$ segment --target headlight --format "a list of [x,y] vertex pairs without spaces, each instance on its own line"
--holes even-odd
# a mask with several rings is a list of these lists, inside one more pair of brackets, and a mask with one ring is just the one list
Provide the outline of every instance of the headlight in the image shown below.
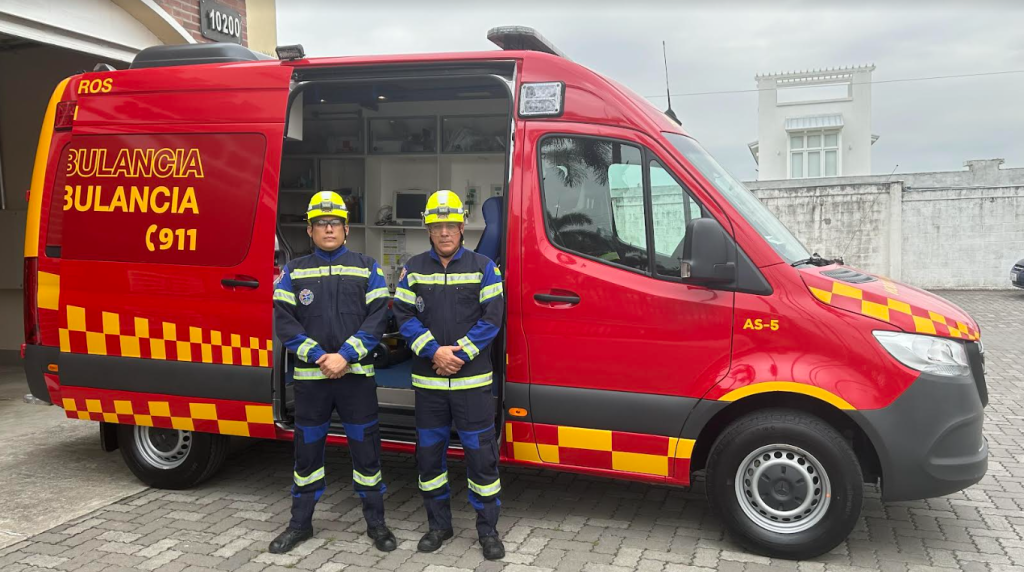
[[908,367],[922,372],[945,376],[966,376],[971,373],[965,348],[963,344],[954,340],[922,335],[885,331],[874,331],[873,335],[886,350],[897,360]]

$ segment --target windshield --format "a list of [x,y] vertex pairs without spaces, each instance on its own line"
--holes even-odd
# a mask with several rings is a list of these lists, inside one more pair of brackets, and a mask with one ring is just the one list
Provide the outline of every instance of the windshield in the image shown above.
[[740,182],[734,178],[694,140],[686,136],[673,133],[663,133],[667,140],[675,146],[683,155],[755,229],[773,248],[779,255],[789,263],[809,258],[810,254],[798,239]]

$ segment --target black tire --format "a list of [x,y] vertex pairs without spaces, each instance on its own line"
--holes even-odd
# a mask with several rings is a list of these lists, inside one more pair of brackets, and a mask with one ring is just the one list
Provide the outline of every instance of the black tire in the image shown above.
[[[797,560],[812,558],[830,551],[847,538],[859,518],[863,499],[863,476],[858,460],[848,443],[834,428],[815,416],[794,410],[774,409],[747,415],[737,420],[725,429],[713,445],[707,464],[706,488],[709,504],[721,517],[727,530],[750,551],[777,558]],[[761,475],[757,480],[744,479],[737,488],[737,479],[741,463],[746,466],[745,476]],[[765,499],[776,504],[772,508]],[[740,496],[747,500],[741,505]]]
[[150,487],[177,490],[192,488],[213,476],[221,467],[228,451],[228,438],[222,435],[129,425],[118,425],[118,444],[125,463],[136,477]]

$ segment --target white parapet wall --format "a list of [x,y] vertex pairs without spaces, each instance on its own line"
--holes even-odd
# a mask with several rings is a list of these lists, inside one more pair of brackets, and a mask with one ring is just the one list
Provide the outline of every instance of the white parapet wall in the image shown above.
[[1000,169],[1001,159],[980,161],[966,161],[964,171],[776,181],[748,182],[748,186],[792,231],[810,249],[826,257],[842,256],[848,265],[924,288],[935,289],[1009,289],[1009,269],[1024,256],[1024,169]]

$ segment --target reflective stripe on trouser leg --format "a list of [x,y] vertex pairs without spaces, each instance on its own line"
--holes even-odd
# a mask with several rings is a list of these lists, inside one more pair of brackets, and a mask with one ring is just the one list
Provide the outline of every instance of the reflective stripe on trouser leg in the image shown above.
[[451,426],[451,411],[449,401],[450,392],[427,390],[417,388],[416,393],[415,409],[417,432],[416,456],[418,473],[418,486],[424,499],[424,504],[427,514],[428,526],[430,530],[445,530],[453,528],[450,503],[450,488],[447,471],[447,450],[449,445]]
[[386,490],[380,463],[381,448],[378,418],[378,407],[375,378],[352,375],[332,382],[334,387],[334,405],[338,409],[347,439],[352,460],[352,473],[353,487],[362,501],[363,516],[368,526],[375,527],[385,523],[383,494]]
[[500,480],[497,467],[498,453],[495,429],[493,425],[483,429],[470,431],[459,431],[459,437],[464,449],[467,468],[468,500],[477,512],[477,521],[476,525],[479,537],[497,535],[496,526],[500,512]]
[[343,423],[348,442],[353,464],[353,471],[352,475],[354,488],[362,500],[364,518],[369,526],[380,526],[384,524],[384,511],[383,494],[386,490],[382,475],[380,460],[380,438],[378,421],[375,419],[369,422],[360,424],[350,423]]
[[293,471],[292,501],[292,517],[289,526],[298,529],[309,529],[312,525],[312,517],[317,502],[325,490],[326,486],[324,460],[326,438],[329,422],[314,426],[304,426],[297,424],[294,437],[295,467]]
[[500,510],[500,480],[498,470],[498,445],[493,421],[495,410],[495,401],[488,387],[480,387],[462,391],[450,392],[453,396],[451,402],[454,423],[465,453],[470,504],[477,510],[477,531],[480,538],[497,534],[496,527]]

